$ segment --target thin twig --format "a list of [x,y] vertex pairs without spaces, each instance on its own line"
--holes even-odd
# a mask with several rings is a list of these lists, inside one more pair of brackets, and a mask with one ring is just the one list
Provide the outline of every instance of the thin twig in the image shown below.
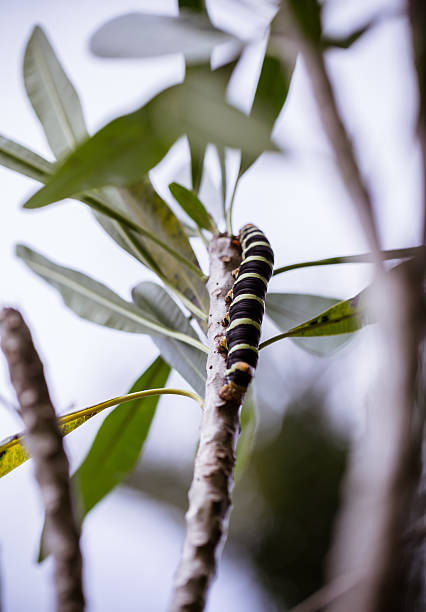
[[210,349],[207,364],[207,383],[199,447],[195,461],[193,481],[189,493],[189,506],[186,516],[187,530],[180,564],[177,571],[173,596],[170,609],[174,612],[201,612],[204,608],[208,589],[216,570],[217,555],[226,536],[230,509],[236,444],[239,433],[239,405],[219,399],[219,391],[225,380],[226,361],[219,349],[219,342],[224,333],[221,323],[226,311],[225,296],[233,284],[232,271],[240,263],[241,257],[229,237],[218,236],[212,239],[209,249],[210,263],[210,278],[208,283],[210,306],[208,336]]
[[33,344],[30,332],[19,312],[11,308],[5,308],[0,313],[0,325],[1,347],[7,359],[11,380],[16,392],[20,406],[20,412],[26,428],[26,443],[35,461],[35,477],[38,483],[44,504],[46,515],[46,535],[49,549],[54,556],[55,566],[56,608],[57,612],[81,612],[84,608],[84,597],[82,587],[82,560],[79,545],[79,530],[75,517],[70,487],[68,460],[64,451],[54,409],[49,394],[43,371],[43,366]]

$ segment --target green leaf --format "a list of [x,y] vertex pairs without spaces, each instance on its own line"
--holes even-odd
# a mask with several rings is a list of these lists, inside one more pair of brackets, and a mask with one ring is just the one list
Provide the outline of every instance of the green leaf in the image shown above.
[[79,99],[75,90],[62,68],[46,36],[40,26],[35,26],[26,48],[23,69],[25,88],[34,109],[43,127],[50,146],[57,158],[62,158],[88,136]]
[[[132,290],[132,297],[137,307],[141,308],[143,312],[149,312],[162,324],[168,328],[184,334],[198,340],[198,336],[182,312],[162,287],[150,282],[142,282]],[[187,344],[168,338],[157,336],[152,338],[163,357],[193,388],[203,398],[205,393],[206,369],[206,354]]]
[[192,11],[203,12],[204,12],[205,9],[203,0],[178,0],[179,11],[182,11],[184,9],[188,9]]
[[[178,252],[196,267],[198,267],[198,262],[182,224],[175,214],[162,198],[153,190],[151,183],[148,181],[139,183],[127,189],[119,191],[129,211],[138,223],[147,229],[158,238]],[[155,264],[161,279],[183,294],[187,299],[207,313],[209,308],[209,298],[205,283],[199,276],[158,245],[146,238],[139,237],[139,243]]]
[[161,160],[172,144],[183,134],[187,134],[194,149],[203,150],[207,142],[244,150],[250,155],[258,155],[265,150],[277,150],[269,136],[270,131],[260,119],[248,117],[223,101],[223,73],[217,74],[202,67],[188,71],[186,81],[161,93],[145,106],[133,113],[114,120],[77,148],[63,163],[49,182],[26,203],[26,208],[36,208],[91,189],[111,184],[124,185],[136,182]]
[[151,312],[144,312],[132,304],[124,300],[107,287],[79,272],[55,264],[29,248],[22,245],[17,245],[17,256],[23,259],[31,269],[59,291],[66,305],[80,317],[95,323],[115,329],[135,333],[154,335],[165,335],[186,342],[202,351],[207,351],[206,347],[199,341],[182,333],[167,328],[152,316]]
[[[275,56],[271,55],[267,52],[264,58],[251,112],[251,116],[256,117],[263,117],[272,133],[273,126],[281,111],[288,95],[292,74],[295,64],[287,65]],[[243,152],[241,160],[240,177],[256,160],[258,156],[251,156]]]
[[311,42],[315,44],[320,42],[322,29],[321,24],[321,5],[318,0],[288,0],[288,3],[304,34]]
[[19,173],[43,183],[46,182],[54,171],[54,164],[46,160],[32,151],[5,137],[0,134],[0,165],[4,166]]
[[91,51],[97,56],[107,58],[115,57],[122,58],[147,58],[179,53],[183,53],[187,62],[199,63],[208,61],[215,47],[221,44],[233,42],[241,48],[242,44],[236,37],[215,28],[206,15],[199,11],[199,6],[194,10],[180,10],[179,15],[175,17],[147,14],[138,12],[121,15],[103,24],[92,36],[90,42]]
[[[73,480],[80,503],[80,520],[115,487],[123,481],[135,466],[149,432],[159,399],[158,396],[129,402],[116,407],[104,420],[86,457],[74,475]],[[171,369],[159,356],[133,385],[129,393],[151,388],[160,388],[165,386]]]
[[[275,268],[273,272],[273,276],[289,271],[303,268],[329,265],[353,263],[375,263],[376,259],[375,255],[371,253],[365,253],[361,254],[345,256],[341,256],[310,261],[306,261]],[[424,252],[424,247],[419,247],[405,248],[380,251],[380,255],[383,260],[404,259],[419,256]]]
[[206,149],[204,148],[198,149],[194,149],[189,141],[190,154],[191,158],[191,174],[193,190],[198,194],[199,193],[203,176],[204,164]]
[[349,320],[345,320],[349,328],[343,330],[343,320],[340,321],[342,331],[336,333],[343,335],[334,335],[330,337],[306,337],[309,336],[327,336],[329,332],[335,334],[339,323],[337,318],[334,327],[330,323],[327,333],[320,333],[326,331],[327,327],[313,326],[309,331],[303,327],[313,320],[319,319],[318,313],[328,312],[328,309],[335,307],[337,303],[341,304],[337,298],[324,297],[315,295],[280,293],[268,293],[266,297],[266,312],[280,330],[286,333],[285,337],[289,337],[301,348],[309,352],[323,356],[333,352],[339,348],[350,339],[350,335],[344,332],[350,332]]
[[194,192],[175,182],[174,182],[169,185],[169,189],[172,195],[191,219],[193,219],[200,228],[205,229],[213,233],[217,233],[217,228],[212,218]]

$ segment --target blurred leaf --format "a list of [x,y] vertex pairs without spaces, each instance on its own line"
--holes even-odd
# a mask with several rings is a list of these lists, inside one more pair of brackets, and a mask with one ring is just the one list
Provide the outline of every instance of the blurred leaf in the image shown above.
[[332,37],[334,36],[323,36],[322,41],[322,45],[324,49],[334,48],[347,49],[357,42],[361,37],[372,29],[386,20],[393,17],[399,17],[400,13],[391,8],[390,10],[382,10],[365,24],[359,27],[349,34],[342,36]]
[[202,0],[178,0],[179,12],[183,9],[188,9],[192,11],[203,12],[204,12],[205,8],[204,7],[204,1]]
[[176,17],[139,13],[131,13],[122,15],[106,22],[92,36],[90,42],[90,49],[96,56],[109,58],[113,57],[126,58],[147,58],[179,53],[183,53],[187,62],[199,63],[208,61],[215,47],[221,44],[232,42],[239,46],[243,44],[234,36],[217,29],[213,26],[207,16],[197,11],[183,9]]
[[[334,522],[339,507],[342,481],[347,463],[348,443],[333,427],[326,415],[320,398],[304,396],[287,408],[281,427],[277,428],[275,435],[271,432],[263,446],[258,444],[252,459],[246,481],[242,481],[240,489],[251,484],[253,493],[245,499],[240,499],[239,514],[234,521],[234,528],[238,529],[239,543],[243,548],[242,554],[254,563],[259,581],[275,600],[274,610],[288,610],[325,585],[325,565],[332,537]],[[252,531],[253,515],[256,519],[257,529]],[[235,525],[238,517],[240,524]]]
[[[291,67],[285,64],[278,58],[266,53],[264,59],[250,115],[254,117],[258,116],[263,117],[272,132],[273,126],[281,111],[288,95],[294,64]],[[240,177],[256,160],[258,156],[251,156],[243,152],[241,160]]]
[[[162,324],[171,329],[198,340],[198,336],[182,312],[168,294],[160,286],[150,282],[142,282],[133,289],[132,296],[136,306],[146,313],[151,313]],[[206,354],[187,344],[168,338],[164,338],[158,336],[152,338],[164,358],[193,388],[203,398],[205,393],[206,369]]]
[[254,380],[247,391],[241,411],[240,424],[241,422],[241,433],[237,444],[236,453],[235,480],[239,480],[242,475],[248,467],[251,457],[253,451],[258,420],[258,414],[256,405],[254,400],[253,385]]
[[189,142],[191,161],[191,174],[193,190],[198,194],[199,193],[203,176],[205,154],[206,150],[205,148],[195,149],[191,147],[191,143]]
[[320,42],[322,30],[321,21],[321,10],[322,6],[318,0],[287,0],[288,3],[304,34],[312,43],[317,44]]
[[[160,396],[156,396],[130,402],[116,407],[104,420],[86,457],[74,475],[73,480],[80,503],[80,520],[116,486],[126,478],[136,464],[149,431]],[[160,388],[165,386],[171,369],[159,356],[133,385],[129,393],[152,388]]]
[[124,300],[107,287],[79,272],[55,264],[34,251],[22,245],[17,245],[17,254],[31,269],[59,291],[66,305],[79,316],[92,322],[119,330],[135,333],[154,335],[166,335],[188,343],[203,351],[207,350],[200,341],[186,335],[167,328],[152,316],[152,312],[144,312],[132,304]]
[[110,184],[123,185],[133,183],[139,180],[162,159],[170,147],[183,133],[187,134],[192,146],[201,151],[207,142],[244,150],[250,155],[258,155],[265,150],[277,150],[269,136],[270,131],[259,118],[250,118],[225,102],[221,95],[223,88],[223,74],[208,71],[205,67],[189,70],[185,82],[161,93],[145,106],[133,113],[114,120],[77,148],[63,163],[49,182],[26,203],[26,208],[37,208],[87,190]]
[[175,182],[169,185],[170,192],[183,209],[195,222],[200,228],[205,229],[213,233],[217,233],[217,228],[212,218],[194,192]]
[[46,36],[40,26],[35,26],[26,48],[23,68],[24,82],[26,90],[32,105],[39,119],[42,124],[51,148],[57,158],[62,158],[80,142],[87,138],[87,132],[79,99],[74,88],[61,67]]
[[43,183],[46,182],[54,171],[54,165],[32,151],[5,137],[0,135],[0,165],[4,166],[19,173]]
[[[339,302],[337,298],[332,298],[313,295],[281,293],[268,293],[266,297],[266,313],[274,322],[281,331],[289,333],[288,337],[297,336],[313,336],[328,335],[320,333],[321,329],[325,330],[326,328],[317,327],[313,326],[310,333],[303,327],[310,318],[327,309],[332,308]],[[350,339],[350,335],[340,331],[338,336],[305,339],[291,338],[301,348],[318,355],[326,355],[336,350]],[[349,319],[345,320],[349,328],[344,331],[349,331],[350,324]],[[344,326],[344,321],[340,321],[341,330]],[[336,326],[336,330],[340,319],[336,319]],[[333,323],[326,329],[332,329]]]

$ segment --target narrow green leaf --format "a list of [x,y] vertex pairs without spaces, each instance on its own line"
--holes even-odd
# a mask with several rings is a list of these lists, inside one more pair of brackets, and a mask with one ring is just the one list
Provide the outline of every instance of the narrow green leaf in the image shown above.
[[217,228],[212,218],[194,192],[175,182],[174,182],[169,185],[169,189],[172,195],[191,219],[193,219],[200,228],[205,229],[213,233],[217,233]]
[[[320,336],[320,333],[289,333],[298,329],[320,313],[334,307],[339,301],[338,299],[313,295],[281,293],[268,293],[266,297],[266,312],[281,331],[285,332],[285,337],[289,337],[301,348],[315,354],[326,355],[336,350],[349,340],[350,335],[346,334],[328,337],[305,338],[308,336]],[[266,346],[268,342],[261,344]]]
[[[189,337],[198,340],[198,336],[182,312],[162,287],[150,282],[143,282],[136,286],[131,293],[137,307],[141,308],[143,312],[150,312],[155,319],[168,328],[184,334]],[[157,336],[152,338],[163,357],[193,388],[203,398],[205,393],[206,369],[206,354],[187,344],[168,338]]]
[[[151,424],[159,400],[159,396],[131,402],[118,406],[104,420],[99,430],[86,458],[73,476],[73,481],[80,504],[80,518],[82,521],[86,514],[116,486],[122,482],[131,471],[137,462],[150,429]],[[171,369],[159,356],[133,385],[128,393],[151,388],[159,388],[165,386]]]
[[189,141],[190,154],[191,158],[191,174],[193,190],[198,194],[201,186],[203,175],[205,154],[206,152],[205,148],[198,149],[194,149]]
[[[375,256],[371,253],[358,254],[360,255],[342,256],[322,259],[297,263],[275,268],[273,274],[274,276],[288,271],[302,268],[320,266],[351,263],[375,263]],[[413,248],[408,248],[388,250],[381,251],[380,254],[383,260],[401,259],[419,256],[424,251],[424,247],[411,247]]]
[[0,135],[0,165],[4,166],[19,173],[43,183],[47,182],[50,176],[54,171],[54,165],[32,151],[23,146]]
[[[267,52],[264,58],[255,95],[251,112],[251,116],[255,117],[258,116],[263,117],[272,133],[274,124],[280,113],[287,98],[290,85],[291,79],[295,64],[289,65],[284,64],[281,60]],[[251,156],[244,152],[242,154],[239,176],[242,176],[247,169],[255,162],[258,156]]]
[[24,59],[23,71],[25,88],[34,109],[43,127],[50,146],[57,158],[62,158],[88,136],[80,102],[74,88],[62,68],[44,32],[40,27],[36,26],[33,31],[26,48]]
[[165,335],[186,342],[202,351],[208,352],[206,348],[200,341],[179,332],[167,328],[152,316],[151,312],[146,312],[121,298],[106,286],[77,271],[57,265],[29,248],[22,245],[17,245],[17,254],[32,270],[59,291],[66,305],[79,316],[92,322],[115,329],[135,333],[140,333],[152,335]]
[[196,5],[194,10],[180,10],[179,15],[175,17],[155,15],[137,12],[122,15],[103,24],[92,36],[90,42],[91,51],[98,57],[139,58],[155,57],[179,53],[183,53],[187,62],[199,63],[208,61],[214,48],[220,44],[232,42],[241,47],[243,43],[234,36],[217,29],[212,25],[207,15],[202,13]]
[[189,71],[184,83],[173,87],[161,93],[145,106],[134,113],[116,119],[78,147],[63,163],[49,182],[27,202],[26,208],[36,208],[88,190],[111,184],[122,185],[136,182],[161,160],[170,147],[182,134],[187,133],[193,147],[201,151],[207,142],[241,149],[252,155],[258,155],[265,150],[277,150],[269,136],[270,131],[259,118],[250,118],[225,102],[221,94],[223,90],[223,75],[218,75],[202,67]]

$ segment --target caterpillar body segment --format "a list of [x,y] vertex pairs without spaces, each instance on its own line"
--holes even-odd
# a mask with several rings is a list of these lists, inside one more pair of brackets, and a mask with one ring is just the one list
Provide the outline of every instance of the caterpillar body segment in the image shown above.
[[240,403],[254,374],[258,359],[258,352],[264,309],[264,302],[268,283],[272,274],[274,262],[274,255],[269,242],[263,232],[256,225],[248,224],[241,229],[238,239],[242,249],[242,261],[239,268],[235,272],[235,281],[233,287],[226,298],[229,309],[222,324],[227,327],[226,334],[226,340],[228,351],[227,360],[226,381],[219,393],[220,397],[227,401],[231,400]]

